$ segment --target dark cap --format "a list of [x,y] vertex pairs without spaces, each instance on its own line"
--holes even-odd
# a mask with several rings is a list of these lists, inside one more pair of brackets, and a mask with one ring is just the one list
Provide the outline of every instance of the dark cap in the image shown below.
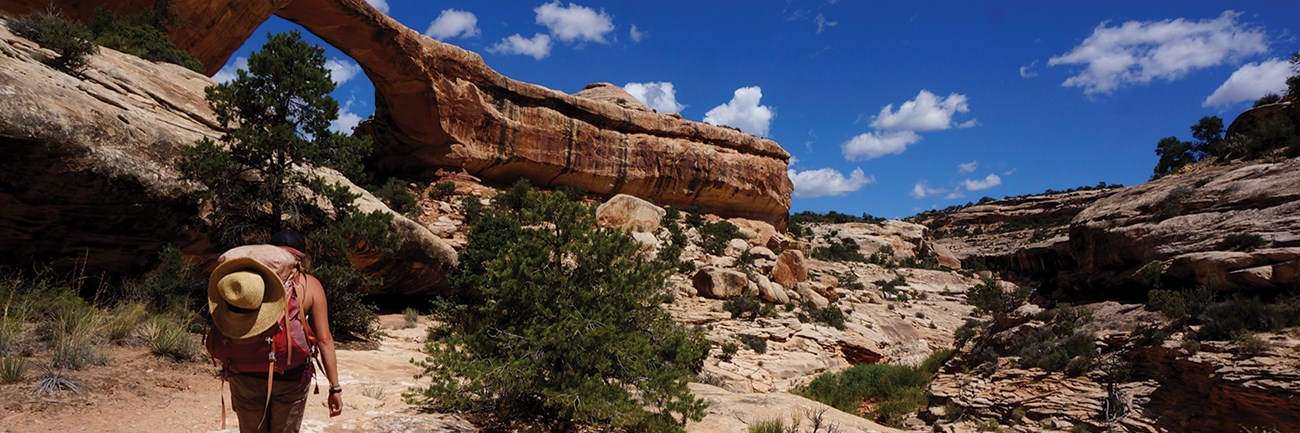
[[306,253],[306,245],[305,238],[297,231],[289,228],[285,228],[275,233],[271,238],[270,242],[272,245],[289,247],[297,250],[302,253]]

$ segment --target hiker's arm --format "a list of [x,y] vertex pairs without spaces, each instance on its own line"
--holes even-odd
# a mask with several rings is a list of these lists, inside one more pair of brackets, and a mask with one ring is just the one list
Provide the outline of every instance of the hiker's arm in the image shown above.
[[[326,376],[331,387],[339,385],[336,353],[328,319],[328,309],[326,297],[320,281],[313,276],[308,275],[306,287],[311,299],[310,314],[311,325],[317,339],[317,345],[319,349]],[[330,416],[335,416],[342,412],[341,394],[331,393],[328,397],[328,404]]]

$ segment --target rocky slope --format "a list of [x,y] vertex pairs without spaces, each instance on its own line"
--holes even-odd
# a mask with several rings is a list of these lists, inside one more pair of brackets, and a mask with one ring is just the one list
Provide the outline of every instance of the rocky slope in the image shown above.
[[[0,160],[0,263],[12,266],[51,265],[58,271],[84,271],[85,275],[130,276],[147,269],[163,245],[174,244],[201,262],[217,253],[207,241],[197,220],[199,205],[185,195],[195,187],[180,181],[174,163],[180,148],[204,137],[218,137],[217,123],[203,96],[203,88],[213,84],[209,79],[179,66],[152,63],[104,48],[79,78],[52,69],[38,61],[54,54],[10,33],[0,20],[0,118],[0,148],[7,157]],[[423,226],[397,214],[392,226],[405,240],[401,252],[393,257],[356,257],[356,265],[385,277],[389,287],[405,293],[429,291],[440,286],[443,276],[456,262],[455,252]],[[358,203],[363,210],[391,211],[371,195],[330,171],[320,173],[344,183],[363,196]]]

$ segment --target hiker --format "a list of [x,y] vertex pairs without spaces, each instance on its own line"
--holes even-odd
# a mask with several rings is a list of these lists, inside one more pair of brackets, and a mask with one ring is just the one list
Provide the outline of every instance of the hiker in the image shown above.
[[[338,381],[337,360],[329,328],[326,296],[319,280],[307,273],[305,239],[296,231],[285,229],[272,236],[272,245],[254,245],[238,247],[223,254],[209,279],[209,309],[214,323],[205,343],[211,355],[222,365],[222,377],[229,382],[232,407],[237,415],[241,432],[299,432],[308,392],[316,371],[311,361],[316,354],[330,386],[327,401],[330,417],[337,416],[342,412],[341,388]],[[221,427],[225,428],[224,397]]]

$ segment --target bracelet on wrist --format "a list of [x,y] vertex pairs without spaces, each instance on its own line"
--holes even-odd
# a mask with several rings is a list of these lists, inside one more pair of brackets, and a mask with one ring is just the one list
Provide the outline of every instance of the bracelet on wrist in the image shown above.
[[338,385],[336,385],[330,387],[328,392],[330,393],[328,394],[338,394],[342,392],[342,387]]

